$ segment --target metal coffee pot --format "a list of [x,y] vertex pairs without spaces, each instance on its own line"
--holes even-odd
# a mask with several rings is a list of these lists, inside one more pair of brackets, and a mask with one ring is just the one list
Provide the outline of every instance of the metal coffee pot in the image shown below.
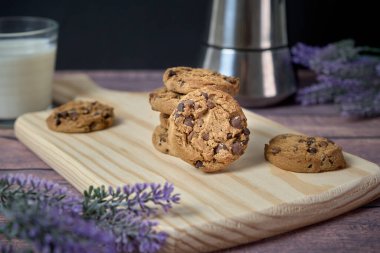
[[285,0],[213,0],[209,26],[207,45],[204,50],[202,67],[214,70],[226,75],[236,76],[240,78],[241,86],[238,100],[243,106],[261,107],[271,105],[279,102],[294,93],[296,89],[294,73],[291,62],[290,54],[287,44],[286,19]]

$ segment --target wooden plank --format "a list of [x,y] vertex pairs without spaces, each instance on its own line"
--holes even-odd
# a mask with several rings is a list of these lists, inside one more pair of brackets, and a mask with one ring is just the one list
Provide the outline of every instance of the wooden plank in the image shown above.
[[329,137],[353,137],[357,138],[374,137],[380,138],[380,120],[376,118],[361,120],[349,120],[345,118],[339,117],[330,117],[326,118],[325,116],[321,117],[312,113],[311,111],[309,115],[294,115],[288,112],[288,115],[277,115],[269,114],[265,116],[270,119],[280,123],[286,126],[292,126],[296,130],[303,133],[313,135],[317,135]]
[[379,251],[378,247],[373,246],[379,244],[380,232],[380,225],[376,221],[380,220],[380,208],[373,208],[371,209],[358,209],[347,214],[322,223],[317,226],[311,226],[299,229],[291,233],[287,233],[260,241],[252,245],[245,245],[223,251],[223,253],[235,253],[252,252],[259,253],[270,252],[293,253],[299,253],[310,252],[319,253],[332,252],[336,253],[359,252],[374,253]]
[[299,174],[280,170],[264,161],[262,152],[264,144],[273,136],[291,130],[255,114],[246,111],[249,127],[252,131],[253,137],[246,154],[226,172],[210,175],[203,174],[176,158],[161,154],[152,147],[150,137],[154,127],[158,122],[158,114],[150,110],[146,93],[124,93],[107,91],[98,88],[84,76],[68,76],[55,88],[60,102],[71,98],[76,94],[100,100],[114,106],[119,117],[117,125],[107,130],[88,134],[63,134],[49,131],[44,122],[49,112],[32,113],[22,116],[16,123],[16,136],[35,152],[48,164],[55,169],[78,189],[82,190],[91,184],[97,185],[102,184],[118,185],[140,181],[149,181],[162,182],[166,180],[173,182],[182,196],[182,203],[168,216],[160,217],[160,226],[171,234],[165,251],[178,252],[209,251],[232,246],[264,238],[333,217],[366,203],[380,195],[380,171],[377,165],[351,155],[344,154],[351,168],[333,172],[317,174]]
[[49,167],[46,163],[36,157],[36,155],[29,150],[26,146],[19,142],[13,134],[13,130],[0,130],[0,155],[1,153],[0,162],[0,169],[8,169],[31,168],[43,168],[48,169]]

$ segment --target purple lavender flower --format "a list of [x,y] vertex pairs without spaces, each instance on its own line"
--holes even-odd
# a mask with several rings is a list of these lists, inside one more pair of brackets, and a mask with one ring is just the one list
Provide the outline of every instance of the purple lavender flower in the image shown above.
[[143,183],[114,188],[110,187],[106,190],[104,186],[95,188],[91,186],[84,194],[83,198],[68,196],[68,192],[52,182],[39,179],[34,177],[21,175],[8,175],[0,178],[0,213],[5,216],[7,223],[0,227],[0,233],[12,238],[17,238],[31,241],[39,252],[116,252],[145,252],[152,253],[158,251],[166,241],[168,234],[156,230],[157,223],[146,219],[152,214],[156,214],[160,207],[166,212],[171,208],[172,204],[179,203],[180,199],[179,194],[174,194],[174,188],[172,184],[166,183],[162,186],[155,183]]
[[354,47],[354,43],[351,39],[330,44],[322,48],[307,46],[299,43],[292,49],[294,62],[305,66],[316,72],[318,83],[306,88],[300,89],[297,95],[297,101],[303,105],[307,105],[327,103],[335,103],[340,104],[343,116],[364,117],[371,117],[379,115],[378,102],[378,95],[380,88],[380,57],[362,55],[364,52],[379,53],[379,49],[367,47]]
[[72,193],[68,192],[65,187],[61,187],[56,183],[35,177],[30,175],[26,176],[22,174],[9,174],[0,178],[0,207],[8,204],[20,198],[27,199],[31,202],[44,202],[67,211],[78,213],[82,211],[82,204],[81,206],[82,199],[73,195]]
[[157,223],[147,220],[147,217],[157,213],[159,207],[166,212],[171,208],[173,203],[179,203],[180,199],[179,194],[173,194],[174,190],[173,185],[166,182],[163,186],[156,183],[140,183],[133,185],[127,185],[114,189],[110,187],[107,191],[104,186],[96,188],[91,187],[84,194],[83,216],[89,219],[94,219],[98,220],[98,225],[104,229],[112,231],[116,239],[116,247],[118,252],[145,252],[150,253],[157,252],[165,242],[168,235],[163,232],[159,232],[155,230]]
[[372,76],[376,76],[375,67],[379,63],[379,59],[372,57],[362,56],[347,62],[340,59],[327,61],[326,60],[314,59],[310,60],[310,68],[318,74],[328,75],[345,78],[363,78]]
[[329,44],[324,47],[315,47],[306,45],[302,43],[298,43],[292,47],[291,51],[293,55],[293,62],[297,63],[314,70],[313,67],[319,69],[319,64],[326,62],[333,62],[338,61],[342,63],[347,62],[351,60],[356,58],[359,50],[354,47],[354,42],[351,40],[344,40],[335,43]]
[[34,245],[38,252],[70,252],[77,253],[84,252],[115,252],[114,241],[112,233],[103,230],[97,227],[94,221],[85,221],[78,215],[71,213],[64,213],[61,209],[40,203],[41,204],[32,205],[26,200],[19,199],[17,202],[13,202],[6,208],[0,208],[0,213],[5,216],[7,223],[0,227],[0,231],[6,235],[29,241]]
[[1,245],[0,246],[0,253],[13,253],[14,251],[12,245],[8,243],[9,244]]
[[341,92],[341,90],[330,83],[318,83],[320,84],[315,84],[309,87],[305,87],[305,88],[299,90],[297,94],[296,101],[302,104],[303,105],[311,105],[329,103],[334,101],[334,99],[335,95]]
[[310,67],[310,60],[314,58],[317,53],[321,50],[321,49],[322,48],[309,46],[302,43],[297,43],[296,45],[291,48],[291,53],[292,51],[293,59],[292,57],[293,62],[304,66],[306,67]]
[[157,223],[152,221],[147,220],[140,216],[137,216],[125,210],[120,210],[114,215],[107,215],[101,219],[98,225],[101,227],[112,231],[115,237],[116,248],[117,252],[137,252],[156,253],[164,244],[168,236],[167,233],[161,231],[159,232],[155,230]]
[[358,93],[352,93],[342,97],[340,103],[342,116],[349,117],[374,117],[380,115],[380,89],[375,93],[371,90],[369,90]]
[[[85,199],[83,207],[84,217],[100,217],[108,212],[116,213],[116,209],[125,209],[136,215],[144,215],[148,216],[155,213],[159,210],[156,206],[160,206],[165,212],[171,208],[173,203],[179,203],[180,199],[179,194],[173,194],[174,186],[166,182],[163,187],[161,185],[154,183],[139,183],[132,186],[128,185],[121,187],[124,190],[115,190],[110,188],[106,192],[105,187],[91,188],[84,194]],[[101,209],[97,208],[101,205]]]

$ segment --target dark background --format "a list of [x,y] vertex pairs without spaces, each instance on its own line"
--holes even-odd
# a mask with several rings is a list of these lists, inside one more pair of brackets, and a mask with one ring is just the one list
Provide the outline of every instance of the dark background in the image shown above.
[[[162,69],[169,66],[180,65],[196,66],[199,61],[201,48],[204,44],[207,33],[207,18],[210,7],[210,0],[193,0],[189,1],[179,0],[123,0],[117,1],[95,0],[68,0],[64,1],[42,0],[0,0],[0,16],[40,16],[54,19],[60,23],[60,32],[57,65],[57,69]],[[346,38],[354,38],[359,45],[380,46],[380,36],[378,30],[380,12],[375,1],[287,0],[288,37],[290,46],[299,41],[317,45],[321,45]]]

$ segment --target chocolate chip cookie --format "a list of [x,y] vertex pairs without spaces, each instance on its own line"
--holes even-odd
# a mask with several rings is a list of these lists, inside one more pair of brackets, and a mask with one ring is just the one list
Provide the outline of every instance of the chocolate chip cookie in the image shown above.
[[170,114],[168,114],[160,113],[160,117],[159,115],[160,121],[160,125],[165,128],[168,129],[169,127],[169,120]]
[[213,172],[225,169],[229,165],[243,154],[247,146],[250,132],[247,126],[247,120],[241,108],[232,96],[222,91],[210,88],[202,88],[189,93],[181,99],[176,108],[170,116],[169,121],[168,139],[170,144],[177,156],[192,165],[206,172]]
[[265,145],[265,157],[269,162],[282,169],[295,172],[300,172],[311,173],[335,170],[343,168],[347,166],[342,153],[342,148],[340,147],[330,140],[322,137],[310,137],[301,135],[287,134],[279,135],[270,140],[268,144]]
[[95,131],[104,129],[109,127],[113,124],[114,118],[113,108],[111,107],[96,101],[91,102],[89,101],[71,101],[54,109],[46,121],[48,126],[51,130],[59,132],[72,133],[83,133]]
[[167,88],[163,87],[162,87],[155,90],[149,94],[149,101],[151,105],[152,110],[158,111],[170,115],[173,111],[178,103],[180,99],[184,95],[171,91],[167,90]]
[[165,154],[169,154],[170,155],[175,156],[173,151],[168,142],[168,129],[160,125],[155,128],[155,129],[152,136],[152,142],[155,148],[159,151]]
[[200,88],[211,87],[228,93],[233,96],[238,93],[240,88],[239,79],[235,77],[229,77],[213,71],[205,69],[185,67],[173,67],[166,70],[163,76],[163,81],[168,90],[182,94],[186,94]]

